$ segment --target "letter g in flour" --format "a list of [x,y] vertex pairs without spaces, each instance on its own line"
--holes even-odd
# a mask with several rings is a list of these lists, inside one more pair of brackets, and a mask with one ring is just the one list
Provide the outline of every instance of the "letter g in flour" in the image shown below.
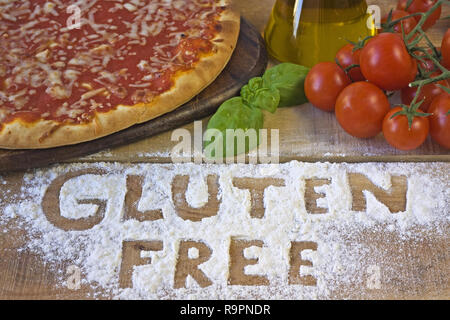
[[48,221],[56,227],[65,231],[82,231],[91,229],[102,221],[105,215],[106,207],[106,201],[97,199],[82,200],[78,200],[78,204],[92,204],[97,206],[97,210],[95,214],[87,218],[83,218],[75,220],[66,218],[61,215],[60,204],[60,197],[61,189],[66,182],[77,177],[90,174],[98,175],[107,174],[104,171],[95,169],[88,169],[75,172],[71,172],[54,180],[47,189],[42,201],[42,209]]

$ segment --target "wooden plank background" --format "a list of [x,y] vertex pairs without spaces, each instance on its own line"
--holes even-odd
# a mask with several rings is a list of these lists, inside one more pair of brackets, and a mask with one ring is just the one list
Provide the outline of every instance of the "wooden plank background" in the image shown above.
[[[349,233],[342,234],[348,244],[353,244],[349,248],[364,247],[364,254],[348,251],[349,255],[355,254],[366,263],[375,265],[383,271],[382,286],[378,289],[367,288],[363,285],[340,283],[337,277],[335,281],[339,283],[330,287],[330,298],[339,299],[450,299],[450,259],[448,247],[450,224],[441,226],[444,232],[436,233],[429,229],[415,228],[412,232],[417,235],[413,240],[394,232],[366,231],[357,234]],[[91,299],[96,294],[102,293],[102,290],[83,284],[79,290],[69,290],[61,280],[73,261],[65,261],[61,263],[45,262],[37,255],[26,250],[18,250],[27,244],[27,231],[16,224],[19,220],[12,220],[7,226],[8,232],[0,232],[0,299]],[[353,196],[353,210],[362,212],[366,211],[366,200],[361,190],[368,190],[381,202],[387,205],[392,213],[404,211],[406,207],[407,181],[403,176],[393,176],[391,190],[383,190],[375,185],[362,174],[348,172],[349,182]],[[203,218],[216,215],[219,205],[217,198],[218,187],[216,177],[208,176],[209,202],[204,208],[193,210],[185,200],[188,178],[181,175],[173,180],[171,192],[178,216],[186,220],[197,221]],[[59,202],[59,186],[69,179],[81,175],[61,172],[48,189],[42,204],[46,211],[47,219],[64,231],[84,229],[87,223],[96,223],[92,221],[70,221],[66,219],[60,219],[59,209],[53,204]],[[233,178],[234,187],[242,189],[253,189],[251,215],[253,219],[261,218],[265,211],[255,199],[261,199],[262,192],[268,185],[283,186],[283,181],[271,178],[261,179],[256,183],[254,178]],[[161,213],[155,210],[144,213],[134,211],[137,201],[141,197],[142,185],[137,176],[127,179],[127,194],[125,198],[125,215],[132,219],[137,217],[148,220],[160,219]],[[121,274],[121,283],[125,286],[130,285],[131,277],[123,274],[134,265],[142,264],[139,248],[156,247],[160,244],[136,241],[122,257]],[[235,262],[234,268],[230,270],[230,283],[246,283],[254,285],[256,280],[244,276],[243,267],[242,245],[239,241],[229,248],[230,259]],[[322,209],[317,207],[315,199],[322,196],[314,192],[314,187],[326,184],[328,180],[314,179],[305,181],[305,205],[308,212],[313,215],[324,213]],[[177,268],[174,276],[175,284],[184,282],[185,275],[194,269],[186,255],[180,255],[176,266],[183,265],[186,269]],[[1,177],[13,194],[20,194],[23,173],[15,173]],[[442,164],[441,170],[436,170],[431,174],[434,179],[449,173],[450,168],[448,164]],[[104,169],[93,169],[83,170],[84,174],[104,174]],[[311,278],[303,278],[301,284],[306,285],[315,285],[315,280]],[[297,281],[298,275],[290,275],[289,281]],[[209,252],[201,251],[200,257],[209,256]],[[158,239],[171,242],[180,239]],[[208,285],[208,282],[200,281],[200,285]],[[261,244],[256,241],[253,245]],[[106,299],[108,295],[101,297]]]

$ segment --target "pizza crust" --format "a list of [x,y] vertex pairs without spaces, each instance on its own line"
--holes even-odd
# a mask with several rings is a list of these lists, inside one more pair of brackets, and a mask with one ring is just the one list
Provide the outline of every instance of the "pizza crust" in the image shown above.
[[215,45],[215,52],[201,58],[193,69],[178,76],[172,89],[155,98],[151,103],[132,106],[119,105],[114,109],[105,113],[97,112],[92,121],[85,124],[62,124],[56,121],[44,120],[28,123],[20,119],[0,126],[0,148],[9,149],[43,149],[76,144],[97,139],[125,129],[137,124],[146,122],[176,109],[190,100],[197,95],[215,80],[223,70],[229,61],[236,46],[240,29],[240,15],[230,4],[219,18],[222,28],[213,41]]

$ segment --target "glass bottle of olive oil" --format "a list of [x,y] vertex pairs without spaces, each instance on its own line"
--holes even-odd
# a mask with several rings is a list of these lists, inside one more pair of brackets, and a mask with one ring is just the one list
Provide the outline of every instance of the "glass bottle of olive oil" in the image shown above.
[[271,17],[265,31],[265,39],[269,53],[280,62],[291,62],[310,67],[321,61],[333,61],[338,50],[347,43],[347,40],[357,41],[371,35],[375,35],[377,29],[368,27],[370,16],[367,12],[368,7],[365,0],[277,0],[272,11]]

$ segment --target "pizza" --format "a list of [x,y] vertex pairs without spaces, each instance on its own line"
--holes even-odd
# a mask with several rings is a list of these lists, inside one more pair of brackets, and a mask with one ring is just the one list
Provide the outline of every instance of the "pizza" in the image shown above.
[[13,149],[35,149],[56,147],[90,141],[150,120],[169,112],[190,100],[211,83],[222,71],[233,53],[239,33],[240,19],[228,0],[9,0],[0,0],[0,148]]

